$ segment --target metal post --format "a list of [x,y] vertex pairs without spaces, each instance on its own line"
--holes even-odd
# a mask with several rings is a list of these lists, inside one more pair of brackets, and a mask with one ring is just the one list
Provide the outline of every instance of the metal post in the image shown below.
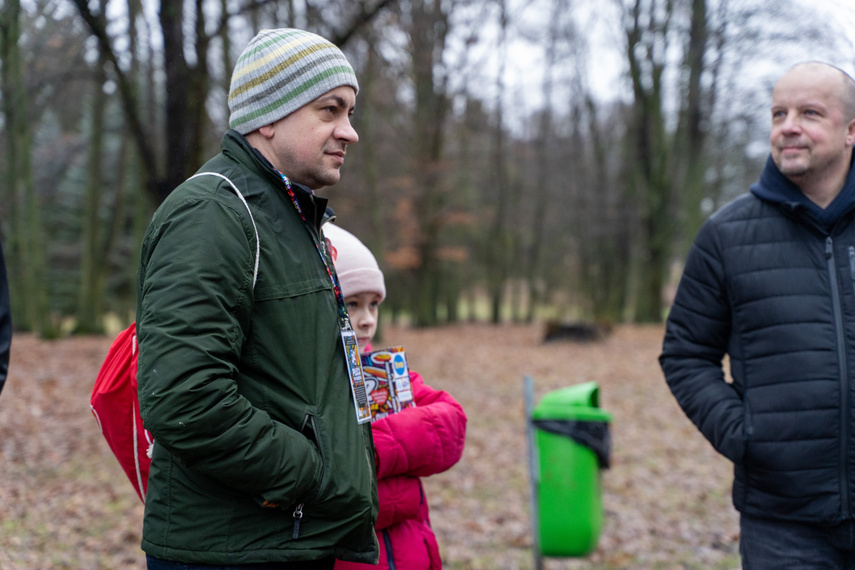
[[530,503],[533,546],[534,570],[542,570],[543,566],[539,542],[539,520],[537,502],[537,483],[539,479],[539,471],[535,449],[535,438],[534,429],[531,422],[532,418],[533,403],[534,381],[530,376],[525,376],[524,381],[525,417],[528,446],[528,455],[530,490]]

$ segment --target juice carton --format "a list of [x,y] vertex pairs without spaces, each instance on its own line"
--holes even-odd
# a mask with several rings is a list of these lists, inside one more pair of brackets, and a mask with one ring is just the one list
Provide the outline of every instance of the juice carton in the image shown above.
[[415,405],[409,375],[409,371],[404,347],[391,347],[372,351],[361,356],[366,389],[371,409],[373,421]]

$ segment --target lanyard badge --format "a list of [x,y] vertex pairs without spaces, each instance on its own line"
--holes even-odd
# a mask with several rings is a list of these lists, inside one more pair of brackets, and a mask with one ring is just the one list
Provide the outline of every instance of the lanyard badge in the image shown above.
[[357,338],[355,333],[351,327],[348,320],[344,322],[341,332],[349,377],[354,403],[357,422],[361,424],[371,421],[372,416],[365,383],[365,379],[358,348]]

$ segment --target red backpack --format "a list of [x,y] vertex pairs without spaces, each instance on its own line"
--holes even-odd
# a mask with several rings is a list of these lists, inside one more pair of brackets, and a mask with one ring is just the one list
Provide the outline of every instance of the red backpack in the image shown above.
[[[137,390],[138,386],[137,379],[138,349],[135,322],[115,338],[96,378],[90,401],[90,407],[108,444],[143,502],[145,498],[154,439],[151,433],[144,428],[141,416]],[[253,288],[257,279],[260,249],[260,243],[256,226],[247,202],[234,184],[225,176],[211,171],[192,176],[214,175],[229,183],[248,211],[256,236],[255,262],[253,276]]]
[[111,449],[140,497],[144,503],[151,458],[152,435],[143,427],[137,394],[137,367],[138,355],[135,324],[134,322],[115,339],[97,376],[90,401],[90,407]]

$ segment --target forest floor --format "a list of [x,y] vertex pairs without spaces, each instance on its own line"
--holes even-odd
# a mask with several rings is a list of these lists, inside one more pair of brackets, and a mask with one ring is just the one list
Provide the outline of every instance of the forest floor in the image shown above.
[[[536,403],[548,391],[588,381],[598,382],[600,407],[613,414],[611,468],[602,472],[604,523],[597,550],[583,559],[545,558],[544,569],[738,569],[738,517],[730,502],[731,465],[714,451],[681,412],[667,389],[657,362],[663,331],[661,326],[618,326],[607,339],[595,343],[542,342],[543,330],[540,326],[466,324],[432,329],[411,329],[387,326],[377,346],[404,345],[412,368],[422,374],[428,384],[452,393],[468,414],[467,442],[462,460],[450,471],[424,480],[445,569],[531,569],[533,563],[523,376],[534,378]],[[106,337],[85,337],[46,342],[23,334],[15,337],[8,381],[0,399],[0,569],[142,569],[146,566],[139,546],[143,507],[104,441],[88,405],[90,391],[111,339]]]

